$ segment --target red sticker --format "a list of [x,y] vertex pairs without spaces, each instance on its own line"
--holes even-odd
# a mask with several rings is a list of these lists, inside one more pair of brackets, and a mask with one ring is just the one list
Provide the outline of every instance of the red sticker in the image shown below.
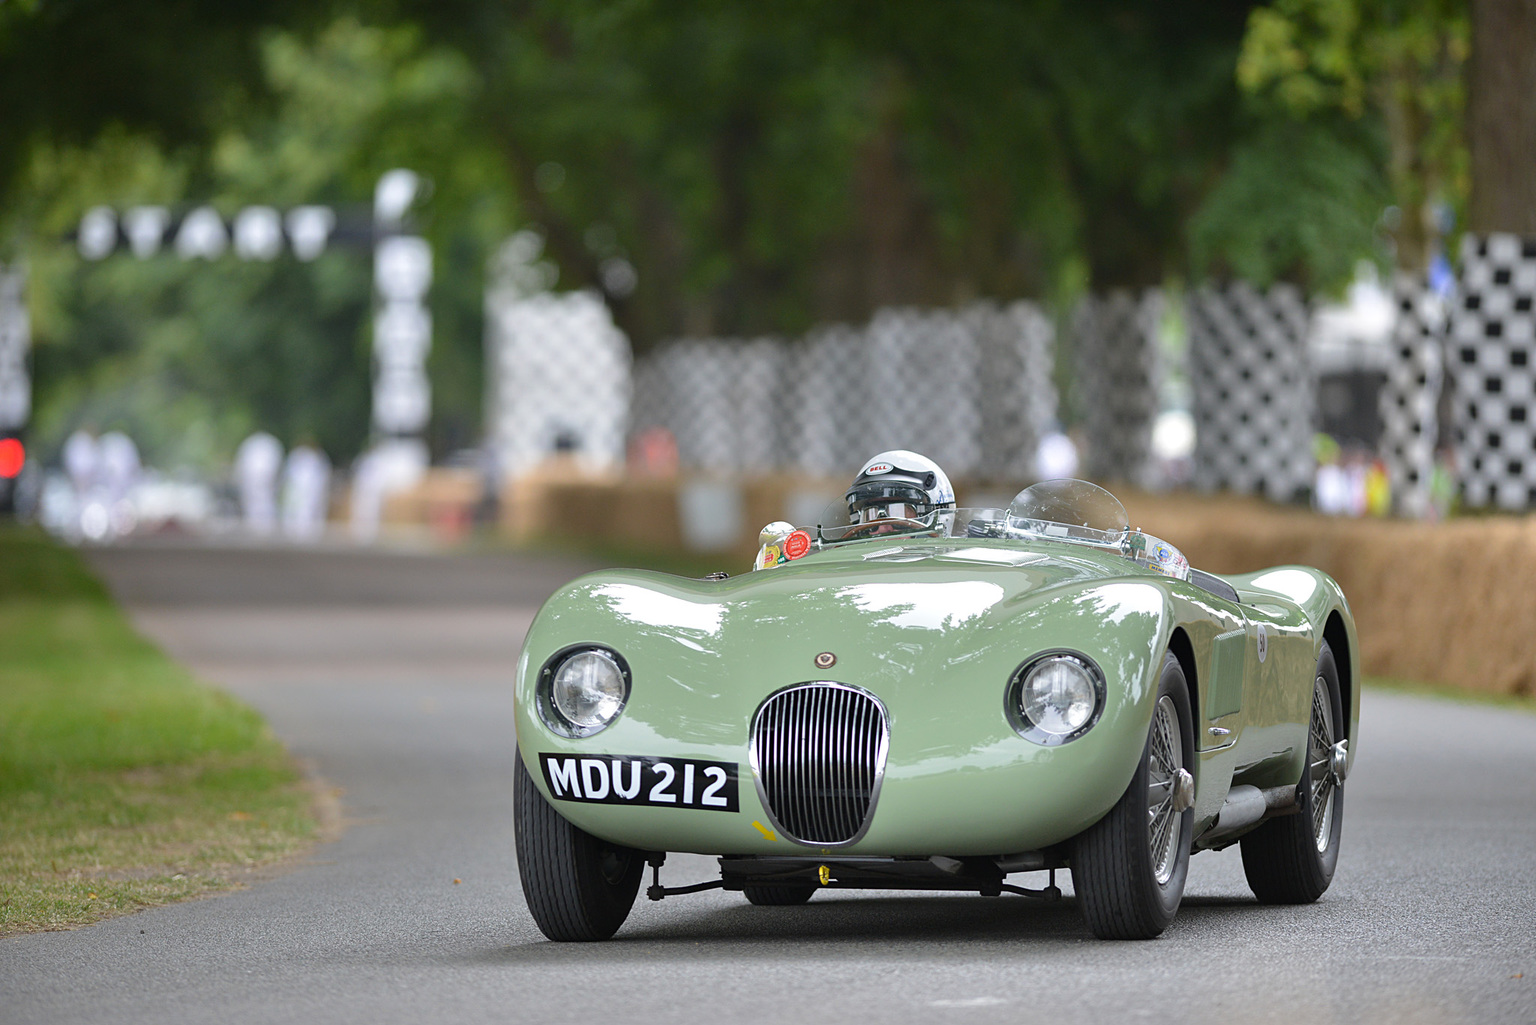
[[797,559],[807,554],[811,546],[811,540],[806,532],[798,530],[787,535],[782,543],[784,552],[790,560]]

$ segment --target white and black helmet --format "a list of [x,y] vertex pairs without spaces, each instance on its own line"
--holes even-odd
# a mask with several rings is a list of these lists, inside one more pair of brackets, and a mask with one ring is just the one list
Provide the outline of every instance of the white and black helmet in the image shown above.
[[891,450],[879,454],[867,461],[845,494],[850,522],[854,524],[872,523],[884,519],[924,521],[936,510],[952,510],[955,505],[955,493],[947,475],[935,462],[922,455],[906,450]]

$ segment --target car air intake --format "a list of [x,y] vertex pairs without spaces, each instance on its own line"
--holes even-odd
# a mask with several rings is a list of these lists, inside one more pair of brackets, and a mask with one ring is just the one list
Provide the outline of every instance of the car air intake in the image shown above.
[[884,771],[889,731],[885,709],[873,695],[841,683],[815,682],[780,690],[763,703],[754,719],[750,754],[762,802],[782,834],[798,842],[824,846],[846,844],[857,840],[867,829]]

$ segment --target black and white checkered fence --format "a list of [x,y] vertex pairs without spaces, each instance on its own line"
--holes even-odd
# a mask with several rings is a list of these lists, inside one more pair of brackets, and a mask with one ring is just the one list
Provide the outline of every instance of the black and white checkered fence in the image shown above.
[[818,476],[846,475],[850,466],[856,467],[869,451],[869,422],[864,410],[869,386],[864,330],[840,325],[816,329],[800,343],[789,346],[785,357],[783,437],[783,467]]
[[31,416],[31,384],[28,366],[28,355],[31,343],[30,318],[25,299],[25,272],[20,268],[7,269],[0,264],[0,431],[16,430],[25,427]]
[[1070,328],[1074,346],[1075,402],[1086,445],[1084,473],[1095,478],[1149,483],[1151,471],[1151,428],[1158,411],[1158,395],[1162,370],[1157,334],[1165,299],[1158,289],[1135,293],[1116,291],[1104,296],[1086,296],[1073,311]]
[[682,466],[724,473],[755,472],[781,467],[830,477],[848,474],[875,451],[906,447],[931,456],[954,475],[1029,476],[1038,439],[1057,413],[1051,375],[1052,328],[1034,305],[1021,302],[1005,307],[979,306],[964,311],[896,309],[879,311],[867,328],[823,327],[796,344],[686,340],[671,344],[637,362],[632,433],[662,425],[674,433]]
[[1457,462],[1464,502],[1470,506],[1521,510],[1536,506],[1536,435],[1531,420],[1536,417],[1536,326],[1536,239],[1523,239],[1512,234],[1496,233],[1480,237],[1463,238],[1460,292],[1450,316],[1449,373],[1453,387],[1452,414],[1458,440]]
[[946,310],[886,309],[877,312],[868,328],[868,360],[866,371],[871,386],[867,407],[871,429],[868,443],[871,450],[906,449],[926,454],[954,477],[974,474],[980,462],[980,345],[961,314]]
[[601,298],[592,292],[519,294],[494,292],[487,302],[488,408],[490,443],[502,475],[515,476],[535,466],[556,451],[570,451],[597,468],[622,463],[631,392],[630,346]]
[[1315,464],[1312,449],[1315,391],[1307,356],[1309,308],[1298,288],[1280,284],[1263,293],[1242,282],[1196,290],[1188,299],[1192,403],[1197,435],[1192,479],[1199,488],[1263,494],[1272,499],[1289,500],[1311,488]]
[[680,465],[720,473],[761,472],[780,466],[780,433],[784,350],[781,344],[769,339],[738,343],[715,339],[691,339],[673,343],[641,360],[637,372],[637,406],[630,430],[637,432],[651,426],[665,427],[676,437]]
[[1387,468],[1396,512],[1421,519],[1431,512],[1431,480],[1434,468],[1439,427],[1438,409],[1444,378],[1443,342],[1446,325],[1446,304],[1421,277],[1400,273],[1392,284],[1396,318],[1389,344],[1390,352],[1378,407],[1382,430],[1379,452]]
[[963,314],[980,347],[980,428],[978,473],[990,479],[1019,480],[1033,478],[1039,441],[1054,425],[1058,415],[1057,395],[1053,377],[1055,329],[1052,320],[1033,302],[1019,301],[1001,307],[988,303],[976,303]]

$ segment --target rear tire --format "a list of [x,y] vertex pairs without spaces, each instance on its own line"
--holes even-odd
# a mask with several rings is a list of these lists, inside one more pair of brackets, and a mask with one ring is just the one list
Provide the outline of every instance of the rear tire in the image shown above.
[[1269,820],[1240,840],[1244,870],[1250,887],[1262,904],[1301,904],[1316,901],[1329,886],[1336,867],[1342,826],[1344,788],[1334,783],[1330,770],[1331,747],[1343,736],[1343,712],[1337,667],[1329,645],[1324,641],[1317,663],[1309,728],[1307,765],[1301,782],[1297,813]]
[[643,853],[633,849],[607,843],[580,830],[557,813],[535,786],[517,755],[514,792],[515,846],[520,880],[528,908],[540,930],[552,941],[595,941],[609,939],[625,921],[636,897],[645,865]]
[[1182,668],[1172,653],[1167,653],[1162,666],[1151,728],[1139,764],[1124,794],[1104,818],[1077,837],[1071,864],[1073,883],[1085,921],[1100,939],[1149,939],[1158,936],[1171,923],[1180,903],[1187,876],[1194,810],[1174,811],[1172,776],[1179,768],[1187,771],[1194,761],[1189,690]]
[[786,884],[760,885],[747,885],[743,887],[743,894],[751,904],[759,906],[788,906],[803,905],[809,901],[818,887],[813,884]]

